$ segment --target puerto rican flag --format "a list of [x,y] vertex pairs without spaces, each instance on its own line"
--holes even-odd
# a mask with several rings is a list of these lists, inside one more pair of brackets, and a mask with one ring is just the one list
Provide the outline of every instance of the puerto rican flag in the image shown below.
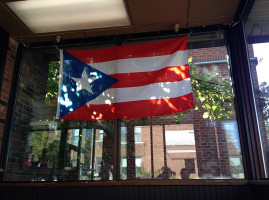
[[135,118],[165,115],[184,111],[193,107],[193,99],[191,87],[188,60],[187,42],[188,36],[179,38],[147,43],[112,47],[97,49],[74,49],[62,50],[61,55],[60,85],[59,89],[58,108],[57,115],[59,119],[74,120],[98,120],[128,118]]

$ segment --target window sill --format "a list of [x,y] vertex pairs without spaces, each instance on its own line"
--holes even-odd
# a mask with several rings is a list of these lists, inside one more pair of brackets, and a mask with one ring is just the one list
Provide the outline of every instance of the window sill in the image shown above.
[[113,181],[106,181],[84,182],[4,182],[0,183],[0,187],[59,187],[80,186],[104,186],[135,185],[228,185],[248,185],[249,183],[250,182],[244,179],[240,180],[233,179],[227,180],[201,180],[193,179],[191,180],[135,180]]
[[269,185],[269,180],[267,179],[265,180],[261,180],[249,181],[249,184],[252,185]]

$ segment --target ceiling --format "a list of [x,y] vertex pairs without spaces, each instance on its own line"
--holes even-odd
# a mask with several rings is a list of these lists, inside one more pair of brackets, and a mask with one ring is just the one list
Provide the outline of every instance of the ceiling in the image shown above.
[[[205,26],[219,24],[231,24],[235,18],[241,0],[123,0],[123,4],[127,17],[128,22],[123,25],[100,27],[91,26],[89,21],[89,25],[90,28],[80,27],[65,31],[53,29],[53,32],[44,30],[40,34],[31,28],[31,24],[26,25],[26,23],[8,6],[10,2],[18,2],[15,0],[0,0],[0,26],[7,30],[14,39],[18,41],[22,40],[26,43],[31,42],[50,41],[54,41],[57,35],[61,37],[62,40],[69,39],[111,35],[156,31],[173,29],[176,22],[179,26],[179,29],[184,29],[194,27]],[[69,21],[75,16],[70,15],[66,20]],[[108,10],[110,8],[104,8]]]
[[269,0],[256,0],[247,19],[246,28],[245,28],[247,36],[265,36],[269,35]]

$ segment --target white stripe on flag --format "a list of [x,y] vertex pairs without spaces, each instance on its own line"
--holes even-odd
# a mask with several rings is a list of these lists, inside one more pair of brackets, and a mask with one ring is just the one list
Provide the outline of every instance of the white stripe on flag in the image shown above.
[[182,96],[191,93],[192,91],[191,89],[190,78],[188,78],[178,82],[173,82],[157,83],[151,84],[144,86],[138,87],[120,88],[116,88],[108,89],[93,100],[88,102],[87,104],[94,104],[98,105],[105,104],[117,103],[121,102],[134,101],[144,100],[157,99],[172,98]]
[[179,66],[184,65],[188,63],[188,51],[186,50],[184,51],[178,51],[170,55],[151,57],[134,58],[126,59],[115,60],[106,62],[94,63],[89,63],[87,64],[98,70],[102,72],[110,75],[112,74],[125,73],[144,72],[151,71],[155,71],[163,68],[169,66]]

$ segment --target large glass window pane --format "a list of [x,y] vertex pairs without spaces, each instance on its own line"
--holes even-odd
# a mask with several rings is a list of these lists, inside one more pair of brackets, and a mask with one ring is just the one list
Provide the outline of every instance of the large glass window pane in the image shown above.
[[122,120],[121,129],[121,157],[122,163],[120,172],[122,179],[222,179],[231,179],[244,178],[244,173],[237,124],[234,107],[232,86],[227,59],[227,54],[225,46],[194,49],[189,50],[192,89],[195,101],[195,108],[182,113],[156,117],[133,119],[126,119]]
[[269,9],[268,3],[261,1],[255,1],[255,2],[245,25],[245,29],[247,38],[250,68],[251,69],[252,81],[254,92],[255,99],[256,103],[256,109],[262,150],[264,162],[265,170],[265,174],[268,179],[269,171],[269,76],[268,78],[269,70],[269,60],[268,56],[269,48],[269,18],[265,10]]
[[24,51],[24,56],[22,62],[19,88],[14,117],[13,131],[11,137],[8,157],[7,170],[5,177],[5,181],[65,181],[88,180],[113,180],[113,149],[114,121],[67,121],[55,119],[58,91],[59,63],[58,59],[59,53],[56,49],[50,49],[34,50],[28,49]]
[[265,170],[265,175],[268,179],[269,173],[269,76],[268,78],[269,70],[269,61],[268,57],[269,47],[269,18],[268,14],[264,11],[269,9],[269,4],[265,1],[255,1],[255,2],[246,22],[245,27],[248,49],[250,68],[251,73],[255,99],[259,130]]
[[[7,169],[5,176],[5,181],[65,181],[88,180],[114,180],[113,173],[115,155],[113,155],[115,147],[113,139],[115,129],[120,131],[119,139],[120,157],[117,159],[121,168],[116,170],[120,171],[120,179],[124,180],[139,179],[187,179],[244,178],[237,124],[233,104],[233,97],[232,88],[227,61],[226,48],[222,46],[207,48],[193,49],[189,51],[192,86],[195,102],[195,108],[182,113],[170,115],[132,119],[120,119],[120,127],[114,127],[116,120],[104,121],[68,121],[55,119],[58,91],[59,69],[59,52],[55,49],[26,49],[23,57],[20,77],[20,81],[8,156]],[[222,37],[223,33],[212,33],[209,38],[217,38]]]

